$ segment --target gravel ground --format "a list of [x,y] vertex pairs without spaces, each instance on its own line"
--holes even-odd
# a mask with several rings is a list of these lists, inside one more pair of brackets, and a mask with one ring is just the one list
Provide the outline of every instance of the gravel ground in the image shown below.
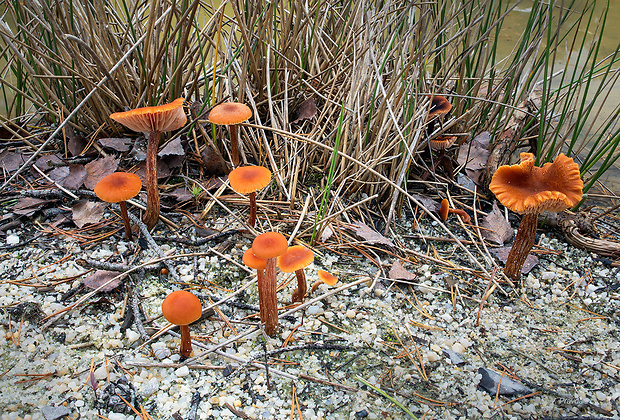
[[[335,287],[320,286],[306,307],[281,320],[281,333],[267,340],[254,326],[257,300],[255,284],[234,296],[234,304],[219,304],[219,312],[191,326],[195,355],[222,343],[229,343],[186,365],[180,364],[177,335],[163,334],[144,345],[135,323],[125,330],[121,327],[131,306],[133,290],[139,294],[146,333],[150,335],[167,324],[159,316],[162,299],[180,286],[158,269],[137,272],[112,291],[97,294],[50,325],[41,319],[71,304],[87,293],[81,287],[86,260],[129,264],[137,244],[107,239],[83,245],[66,235],[44,235],[26,246],[0,252],[0,320],[0,419],[87,418],[140,419],[117,395],[158,419],[362,419],[411,419],[406,410],[420,418],[619,418],[620,369],[618,268],[608,268],[595,255],[571,247],[548,232],[540,237],[539,262],[515,289],[504,283],[479,307],[488,284],[454,242],[411,240],[408,233],[445,237],[435,224],[425,219],[418,230],[407,221],[400,221],[392,237],[397,246],[364,247],[366,257],[341,244],[322,247],[306,275],[312,284],[318,269],[329,270],[341,279]],[[195,286],[204,305],[248,285],[248,273],[235,264],[252,241],[248,236],[234,235],[229,248],[218,244],[225,257],[210,252],[209,244],[198,247],[159,243],[167,255],[202,252],[209,255],[174,259],[181,281]],[[413,278],[406,283],[389,281],[389,271],[397,260]],[[25,225],[7,233],[7,241],[26,240],[32,234]],[[282,308],[288,303],[294,286],[290,283],[278,294]],[[138,254],[134,267],[157,256],[149,249]],[[455,264],[455,268],[418,256],[415,252]],[[466,237],[453,218],[449,220],[459,236]],[[267,372],[259,363],[269,360]]]

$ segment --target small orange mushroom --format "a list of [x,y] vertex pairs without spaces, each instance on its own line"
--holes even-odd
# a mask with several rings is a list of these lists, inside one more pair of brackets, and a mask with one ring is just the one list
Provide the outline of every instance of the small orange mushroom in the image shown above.
[[493,176],[489,188],[503,205],[513,211],[523,214],[517,233],[506,262],[504,273],[510,278],[517,281],[520,277],[523,265],[534,243],[535,235],[539,213],[546,211],[553,212],[560,212],[577,204],[582,198],[583,183],[580,177],[579,167],[573,159],[562,154],[558,155],[552,163],[547,163],[540,167],[534,167],[535,157],[530,153],[521,153],[521,163],[514,165],[506,165],[499,167]]
[[227,102],[216,106],[209,112],[209,121],[218,125],[228,125],[230,131],[232,163],[235,167],[239,165],[238,136],[237,131],[237,124],[245,121],[252,117],[252,110],[246,105],[241,103],[231,102]]
[[307,292],[307,284],[304,269],[313,262],[314,258],[313,252],[304,246],[296,245],[288,248],[284,254],[280,255],[277,259],[278,266],[281,271],[288,273],[295,272],[298,284],[297,288],[292,295],[292,302],[302,302]]
[[324,270],[318,270],[317,273],[319,279],[312,284],[311,293],[314,293],[321,284],[325,284],[329,286],[334,286],[338,282],[338,278],[330,273]]
[[430,108],[429,110],[427,119],[438,116],[444,115],[448,113],[452,109],[452,105],[444,96],[440,95],[433,95],[431,98]]
[[257,210],[256,201],[256,192],[267,186],[271,180],[271,171],[267,168],[260,166],[245,166],[243,167],[239,167],[230,172],[228,176],[231,188],[236,192],[240,194],[248,194],[250,202],[250,215],[248,221],[249,227],[254,227],[256,220],[256,214]]
[[189,358],[192,352],[191,337],[189,330],[189,325],[199,319],[202,314],[202,306],[200,300],[193,294],[186,291],[179,290],[171,293],[166,297],[162,303],[162,313],[166,320],[171,323],[180,327],[181,340],[180,353],[184,358]]
[[131,241],[132,237],[127,208],[126,201],[136,196],[140,191],[142,184],[140,178],[136,175],[132,173],[116,172],[102,178],[97,184],[94,189],[95,194],[102,200],[109,203],[119,203],[120,208],[125,230],[125,237],[127,241]]
[[186,123],[187,119],[182,107],[184,99],[179,98],[171,103],[152,107],[145,107],[111,114],[110,118],[122,124],[133,131],[149,133],[146,156],[146,178],[147,208],[144,215],[144,222],[150,230],[155,226],[159,217],[160,209],[160,202],[157,181],[157,153],[161,132],[171,131],[182,127]]
[[443,221],[446,221],[448,217],[448,214],[452,213],[457,214],[462,218],[464,223],[468,224],[471,223],[471,218],[465,210],[461,209],[453,209],[449,207],[449,203],[447,199],[443,199],[441,202],[440,211],[440,215]]
[[277,306],[277,296],[276,292],[277,282],[276,274],[277,262],[276,258],[284,253],[288,247],[288,243],[286,239],[282,234],[275,232],[266,232],[256,237],[253,242],[251,250],[255,256],[266,260],[265,274],[262,278],[258,276],[258,288],[260,312],[261,323],[265,324],[265,333],[271,337],[276,334],[278,325]]

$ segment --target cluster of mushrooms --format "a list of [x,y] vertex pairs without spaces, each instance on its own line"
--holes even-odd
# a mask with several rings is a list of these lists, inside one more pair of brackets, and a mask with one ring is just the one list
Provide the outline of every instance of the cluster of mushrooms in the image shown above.
[[[581,200],[583,187],[578,166],[572,159],[561,154],[552,162],[540,167],[534,166],[535,156],[529,153],[521,153],[521,164],[501,166],[495,173],[489,187],[503,205],[513,211],[524,214],[503,272],[513,280],[519,279],[524,262],[534,243],[538,215],[545,211],[558,212],[574,206]],[[286,273],[296,273],[297,287],[291,296],[291,302],[303,302],[308,291],[304,268],[313,262],[314,256],[311,250],[301,245],[290,246],[284,235],[276,232],[266,232],[257,236],[243,256],[243,262],[249,267],[256,270],[258,288],[260,320],[266,334],[272,336],[277,333],[278,325],[277,290],[277,268]],[[146,164],[146,178],[147,206],[143,220],[149,230],[154,227],[159,217],[159,197],[156,159],[161,133],[178,129],[184,126],[187,119],[182,107],[184,99],[180,98],[171,103],[112,114],[111,118],[134,131],[148,133]],[[244,104],[229,102],[214,107],[209,114],[209,121],[215,124],[229,126],[231,158],[234,168],[228,175],[230,186],[236,193],[249,195],[250,211],[247,223],[252,229],[256,222],[256,192],[266,187],[271,181],[271,172],[263,166],[240,166],[237,125],[251,118],[251,110]],[[166,297],[162,304],[162,314],[172,324],[180,326],[181,340],[180,354],[186,359],[192,352],[189,325],[199,319],[203,312],[200,299],[189,291],[177,290]],[[138,194],[142,187],[140,177],[131,173],[117,172],[103,178],[94,189],[97,196],[106,202],[119,203],[127,240],[133,239],[125,202]],[[452,106],[444,97],[437,95],[430,98],[427,129],[432,131],[434,122],[450,111]],[[443,158],[443,151],[454,143],[455,136],[445,136],[429,140],[431,149],[439,152],[438,162]],[[470,223],[469,215],[462,210],[450,209],[447,199],[441,202],[440,216],[445,221],[450,213],[458,213],[465,223]],[[337,277],[318,269],[318,279],[312,286],[311,293],[322,283],[332,286],[337,282]]]

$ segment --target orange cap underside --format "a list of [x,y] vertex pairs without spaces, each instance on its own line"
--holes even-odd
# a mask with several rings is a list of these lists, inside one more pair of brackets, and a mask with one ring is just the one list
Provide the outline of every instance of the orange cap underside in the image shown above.
[[271,180],[271,173],[269,169],[261,166],[246,166],[242,167],[239,167],[230,172],[228,176],[231,187],[233,190],[240,194],[246,194],[257,191],[268,185]]
[[296,245],[288,248],[285,253],[278,257],[278,266],[282,272],[293,272],[303,268],[313,263],[314,255],[312,251],[300,245]]
[[209,114],[209,121],[215,124],[222,125],[232,125],[240,123],[249,119],[252,115],[250,108],[245,104],[233,102],[226,102],[228,103],[223,103],[214,107]]
[[124,125],[131,130],[138,132],[152,132],[156,131],[163,132],[175,130],[184,126],[187,120],[183,107],[184,98],[179,98],[171,103],[150,107],[139,108],[124,112],[113,113],[110,118]]
[[282,234],[275,232],[266,232],[256,237],[253,242],[252,247],[252,251],[257,257],[267,259],[276,257],[283,254],[287,250],[288,246],[286,239]]
[[128,200],[136,196],[140,191],[142,184],[140,178],[136,175],[132,173],[119,172],[115,172],[101,179],[94,188],[95,195],[102,200],[109,203],[115,203]]
[[434,139],[429,140],[430,147],[434,150],[442,150],[447,148],[451,146],[456,142],[457,136],[441,136]]
[[202,313],[202,307],[200,301],[196,296],[189,292],[179,290],[171,293],[166,297],[162,303],[162,315],[171,323],[177,325],[188,325],[199,319]]

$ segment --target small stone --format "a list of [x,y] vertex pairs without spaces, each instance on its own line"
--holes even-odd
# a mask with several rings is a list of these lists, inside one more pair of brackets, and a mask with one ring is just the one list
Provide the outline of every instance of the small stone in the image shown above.
[[19,243],[20,241],[19,236],[18,236],[14,234],[11,234],[7,236],[6,241],[7,245],[15,245]]
[[128,340],[132,343],[139,339],[140,337],[140,335],[136,332],[130,329],[127,329],[125,334]]
[[457,353],[462,354],[463,352],[464,354],[465,348],[462,344],[457,342],[452,346],[452,350]]
[[544,280],[552,280],[555,278],[556,274],[555,272],[547,271],[542,273],[541,278]]
[[350,309],[351,310],[347,310],[345,314],[347,318],[354,319],[356,315],[356,313],[355,311]]
[[46,420],[55,420],[60,419],[65,416],[69,415],[71,412],[67,407],[61,406],[57,407],[51,406],[43,406],[41,410],[45,419]]
[[187,366],[183,366],[175,370],[175,375],[179,377],[184,377],[188,375],[189,375],[189,369]]

